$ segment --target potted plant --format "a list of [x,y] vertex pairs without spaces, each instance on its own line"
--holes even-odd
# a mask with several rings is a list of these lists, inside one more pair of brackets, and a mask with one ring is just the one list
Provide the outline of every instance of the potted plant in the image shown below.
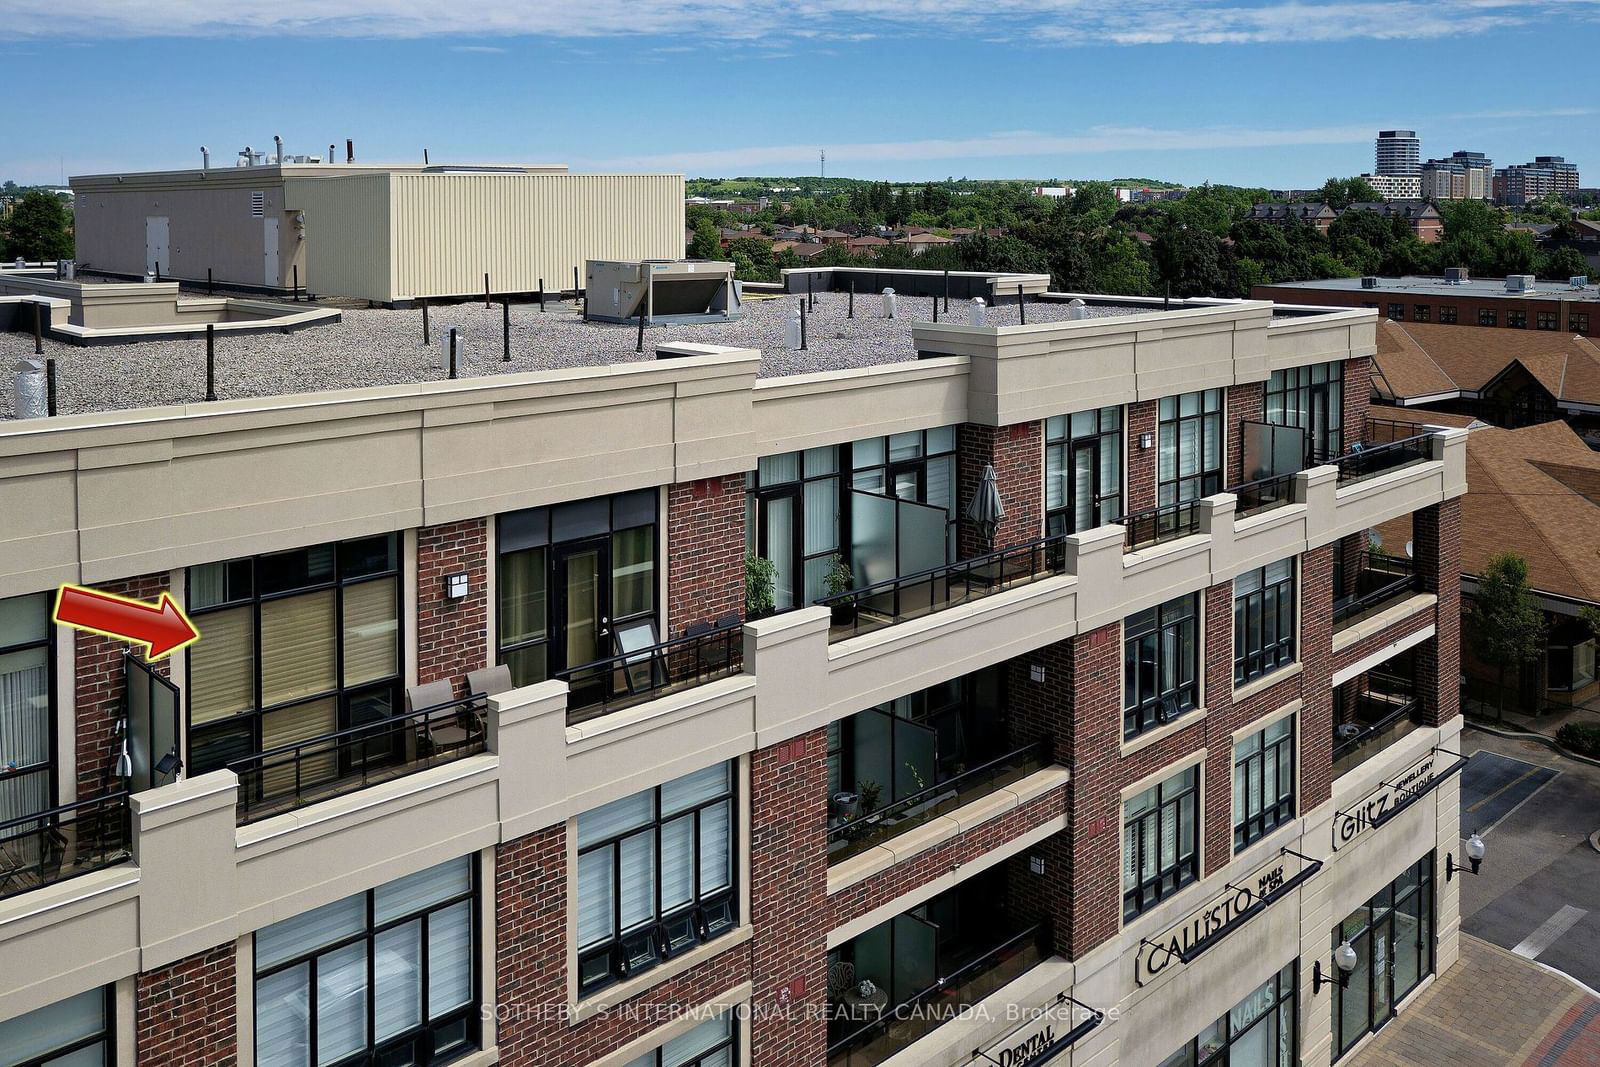
[[[833,597],[850,591],[856,586],[852,570],[844,561],[841,555],[835,554],[829,561],[824,577],[824,588],[827,595]],[[856,614],[856,604],[852,602],[836,603],[831,606],[832,619],[833,625],[849,625],[854,621]]]
[[880,784],[873,780],[862,780],[858,785],[861,814],[867,815],[876,811],[882,788]]
[[770,560],[750,553],[745,560],[746,594],[746,616],[750,619],[759,619],[775,612],[775,564]]
[[860,795],[850,791],[841,791],[834,794],[831,799],[834,817],[847,821],[854,819],[860,814]]

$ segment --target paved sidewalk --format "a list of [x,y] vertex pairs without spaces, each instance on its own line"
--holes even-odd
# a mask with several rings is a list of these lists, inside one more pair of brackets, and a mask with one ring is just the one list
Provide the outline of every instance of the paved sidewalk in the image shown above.
[[1355,1067],[1600,1067],[1600,1001],[1584,993],[1577,985],[1499,947],[1465,934],[1461,938],[1462,959],[1422,994],[1350,1062]]

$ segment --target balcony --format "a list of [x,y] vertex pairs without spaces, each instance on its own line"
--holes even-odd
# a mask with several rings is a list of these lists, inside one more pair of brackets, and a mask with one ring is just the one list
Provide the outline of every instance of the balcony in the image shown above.
[[1048,737],[1026,745],[870,811],[861,811],[862,799],[859,794],[842,794],[833,798],[828,837],[828,857],[830,865],[848,859],[1043,769],[1051,762],[1052,742]]
[[1241,518],[1261,513],[1293,502],[1296,473],[1290,473],[1260,479],[1235,486],[1228,491],[1236,496],[1236,515]]
[[[1015,980],[1047,958],[1048,926],[1041,922],[977,946],[960,946],[949,951],[946,960],[939,927],[908,914],[884,924],[914,923],[932,930],[919,930],[905,940],[917,940],[888,966],[911,971],[932,963],[931,981],[892,1002],[884,994],[892,985],[874,981],[875,992],[863,996],[859,980],[869,972],[859,964],[830,963],[830,1025],[827,1067],[873,1067],[897,1054]],[[851,981],[844,981],[842,966],[849,966]],[[862,941],[873,936],[875,930],[855,940]]]
[[844,640],[981,599],[1065,571],[1065,535],[1058,535],[1011,546],[982,556],[905,575],[816,600],[816,604],[830,608],[833,618],[829,642]]
[[1333,760],[1332,774],[1335,780],[1390,747],[1415,730],[1420,723],[1421,703],[1416,694],[1410,671],[1410,657],[1408,652],[1336,690],[1334,703]]
[[1358,444],[1348,453],[1334,460],[1338,467],[1338,484],[1342,486],[1434,458],[1429,434],[1425,433],[1383,444],[1373,445]]
[[1369,551],[1364,558],[1364,564],[1354,577],[1352,592],[1342,597],[1336,596],[1333,605],[1333,629],[1337,632],[1370,617],[1421,590],[1421,579],[1412,560]]
[[0,822],[0,899],[20,894],[131,860],[128,793],[123,791]]
[[628,650],[620,654],[556,673],[555,677],[568,683],[568,723],[573,725],[741,672],[743,667],[743,629],[736,619],[664,642]]
[[226,764],[239,778],[237,812],[241,826],[365,788],[485,751],[487,697],[479,695],[435,705],[288,744]]
[[1162,506],[1117,518],[1114,523],[1124,527],[1124,552],[1134,552],[1162,543],[1177,540],[1201,532],[1199,501],[1191,500]]

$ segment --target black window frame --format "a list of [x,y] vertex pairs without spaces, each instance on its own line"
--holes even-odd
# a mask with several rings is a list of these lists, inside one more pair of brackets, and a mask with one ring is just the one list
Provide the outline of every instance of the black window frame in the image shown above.
[[[1203,498],[1220,492],[1227,460],[1226,437],[1224,426],[1225,401],[1223,389],[1215,388],[1188,392],[1162,397],[1158,402],[1157,467],[1157,504],[1161,506]],[[1184,425],[1195,424],[1198,469],[1185,474],[1183,467],[1181,445]],[[1163,471],[1164,442],[1170,438],[1173,442],[1171,473]],[[1183,414],[1185,399],[1199,397],[1194,413]],[[1215,440],[1215,466],[1207,465],[1208,444]]]
[[[1295,739],[1297,734],[1293,715],[1288,715],[1237,741],[1233,747],[1233,806],[1232,810],[1233,850],[1236,854],[1292,820],[1296,809]],[[1275,772],[1272,791],[1269,795],[1266,773],[1269,751],[1273,757],[1271,762]],[[1252,804],[1250,786],[1252,771],[1260,787],[1259,804]]]
[[[662,610],[660,582],[665,562],[661,543],[663,519],[659,489],[645,489],[509,512],[496,516],[495,663],[509,665],[519,686],[550,679],[556,670],[577,667],[585,664],[564,664],[554,667],[551,651],[558,643],[557,622],[557,551],[564,546],[577,546],[586,541],[605,540],[608,567],[606,601],[614,607],[612,592],[616,581],[617,555],[615,549],[618,536],[649,527],[652,570],[649,583],[650,607],[623,616],[609,615],[611,629],[648,618],[660,624]],[[540,636],[506,642],[506,597],[510,584],[506,579],[507,558],[535,552],[543,553],[545,625]],[[598,500],[606,501],[608,523],[604,532],[557,540],[554,535],[557,512],[565,507],[582,508]],[[650,522],[617,526],[618,505],[632,499],[640,500],[650,496],[653,518]],[[537,543],[506,550],[505,526],[512,523],[536,526],[543,522],[543,540]],[[542,647],[544,652],[543,678],[524,673],[514,654]],[[611,654],[609,649],[602,649],[602,658]]]
[[1493,327],[1498,325],[1498,313],[1496,309],[1486,308],[1480,308],[1478,311],[1478,325],[1481,326]]
[[1392,321],[1405,321],[1405,305],[1401,303],[1392,302],[1387,304],[1387,318]]
[[[1343,360],[1275,370],[1268,380],[1263,400],[1263,419],[1267,424],[1298,428],[1305,433],[1305,463],[1311,464],[1328,460],[1343,453],[1345,381]],[[1327,410],[1326,436],[1319,441],[1311,430],[1312,413],[1319,402]]]
[[[1258,986],[1243,1000],[1236,1004],[1203,1031],[1161,1062],[1159,1067],[1226,1067],[1230,1062],[1230,1049],[1243,1037],[1275,1014],[1281,1021],[1286,1019],[1291,1032],[1290,1047],[1294,1063],[1299,1063],[1300,1037],[1298,1022],[1299,994],[1299,959],[1297,958]],[[1274,998],[1269,1011],[1264,1012],[1241,1029],[1234,1031],[1233,1015],[1244,1003],[1269,984],[1274,985]],[[1200,1039],[1220,1030],[1221,1044],[1201,1050]]]
[[12,767],[0,767],[0,784],[16,782],[39,775],[45,777],[43,810],[53,809],[59,796],[59,773],[60,761],[58,720],[59,708],[56,663],[56,626],[53,621],[52,596],[47,592],[38,592],[11,597],[0,598],[0,602],[37,598],[40,606],[43,637],[8,645],[0,645],[0,656],[43,649],[47,699],[45,728],[47,753],[44,762]]
[[[1200,695],[1203,630],[1201,601],[1198,592],[1177,597],[1128,617],[1123,622],[1123,686],[1124,740],[1128,740],[1157,727],[1176,720],[1199,706]],[[1169,688],[1162,680],[1166,672],[1166,656],[1169,643],[1181,654],[1186,630],[1192,656],[1188,664],[1177,664],[1175,684]],[[1153,673],[1155,687],[1152,693],[1144,693],[1138,677],[1147,670]],[[1154,654],[1148,658],[1140,654],[1152,649]]]
[[1458,309],[1452,305],[1441,305],[1439,309],[1438,322],[1441,324],[1457,324],[1458,320]]
[[[405,580],[404,540],[397,531],[194,566],[185,569],[187,612],[203,633],[205,616],[248,606],[251,610],[253,709],[195,726],[192,721],[194,655],[185,664],[184,728],[189,777],[263,751],[263,720],[267,715],[323,700],[335,700],[335,731],[360,725],[352,714],[356,700],[381,694],[388,700],[389,716],[403,715],[402,690],[406,668],[405,623],[409,607]],[[334,595],[334,688],[263,706],[262,653],[262,606],[267,604],[330,589]],[[392,676],[345,685],[345,590],[354,586],[393,580],[396,611],[395,670]],[[331,578],[289,585],[262,592],[262,563],[324,550],[332,552]],[[224,585],[231,589],[235,580],[248,582],[248,593],[224,597],[215,603],[195,607],[194,573],[201,565],[226,567]],[[235,731],[244,719],[249,719],[250,749],[212,766],[196,743],[211,735],[221,736]],[[345,576],[349,560],[362,545],[386,539],[392,566]],[[339,759],[365,758],[371,746],[341,746]]]
[[[747,507],[745,525],[747,554],[771,560],[769,514],[770,504],[778,499],[791,501],[790,539],[791,557],[789,564],[795,583],[793,604],[778,604],[774,589],[775,611],[782,612],[810,604],[816,598],[806,595],[807,572],[817,567],[824,576],[828,565],[835,556],[846,559],[845,532],[847,528],[848,489],[848,449],[844,446],[830,445],[762,458],[757,469],[746,475]],[[814,485],[833,481],[834,533],[832,546],[810,551],[806,547],[806,492]],[[767,478],[762,472],[763,463],[791,455],[799,475],[795,478]],[[823,458],[831,454],[831,466]],[[816,595],[826,595],[825,586]]]
[[[103,985],[99,990],[103,998],[102,1016],[103,1024],[99,1031],[55,1047],[37,1057],[16,1062],[15,1067],[49,1067],[66,1057],[100,1043],[104,1054],[103,1067],[115,1067],[117,1060],[117,1020],[115,983]],[[43,1010],[63,1001],[58,1001],[37,1010]],[[22,1013],[21,1019],[32,1013]]]
[[1543,331],[1557,331],[1559,327],[1559,313],[1549,311],[1538,311],[1535,316],[1536,328]]
[[[1122,405],[1109,405],[1046,419],[1044,457],[1046,516],[1046,536],[1081,532],[1113,522],[1124,513],[1123,505],[1126,479],[1124,409]],[[1088,503],[1093,512],[1093,524],[1081,529],[1075,524],[1078,506],[1076,481],[1073,477],[1073,455],[1080,446],[1092,448],[1095,454],[1093,499]],[[1107,450],[1115,457],[1116,472],[1115,485],[1109,489],[1101,482]],[[1062,479],[1061,505],[1049,507],[1051,481],[1054,477]],[[1083,415],[1092,415],[1095,429],[1082,433],[1075,433],[1074,422]]]
[[1426,323],[1431,321],[1431,305],[1427,304],[1415,304],[1413,307],[1413,321],[1421,323]]
[[[1366,924],[1352,933],[1345,925],[1349,917],[1332,927],[1332,948],[1336,949],[1348,937],[1359,953],[1362,940],[1370,947],[1373,911],[1381,910],[1385,916],[1394,914],[1414,895],[1420,895],[1419,911],[1426,911],[1426,922],[1419,922],[1418,968],[1416,984],[1398,997],[1390,996],[1389,1005],[1391,1019],[1398,1000],[1419,988],[1427,977],[1435,973],[1437,962],[1438,907],[1435,851],[1429,851],[1356,910],[1368,912]],[[1337,1063],[1368,1035],[1381,1028],[1388,1019],[1375,1025],[1371,1022],[1372,1001],[1370,980],[1378,973],[1386,973],[1391,970],[1397,947],[1391,938],[1389,949],[1391,968],[1373,969],[1369,956],[1367,968],[1369,983],[1365,995],[1367,1002],[1367,1026],[1350,1035],[1344,1035],[1343,1003],[1348,989],[1334,981],[1331,1013],[1333,1063]],[[1413,884],[1397,896],[1393,886],[1408,874],[1415,876]]]
[[1527,311],[1520,309],[1512,309],[1507,311],[1506,318],[1506,328],[1527,329]]
[[[1123,921],[1128,922],[1199,880],[1202,842],[1201,824],[1200,768],[1194,764],[1135,796],[1156,790],[1156,802],[1153,808],[1130,818],[1128,799],[1122,805],[1122,872]],[[1168,866],[1161,861],[1160,852],[1164,824],[1169,819],[1176,820],[1173,863]],[[1149,878],[1142,875],[1147,846],[1154,848],[1156,855],[1156,871]],[[1130,843],[1134,860],[1131,885],[1127,876]],[[1187,823],[1183,814],[1183,800],[1191,799]],[[1187,827],[1188,840],[1183,839]]]
[[[726,1053],[726,1063],[739,1064],[740,1034],[741,1026],[737,1012],[726,1012],[719,1016],[728,1026],[728,1036],[709,1048],[699,1053],[693,1059],[680,1062],[679,1067],[702,1067],[714,1058]],[[666,1042],[661,1045],[627,1062],[623,1067],[662,1067]],[[687,1034],[709,1019],[697,1023]]]
[[[652,969],[677,955],[713,941],[739,928],[739,880],[740,832],[737,761],[725,761],[727,787],[721,793],[662,817],[661,790],[673,782],[649,788],[652,814],[649,821],[577,848],[575,853],[570,903],[575,915],[581,915],[577,876],[583,857],[603,849],[612,849],[611,934],[606,940],[582,947],[575,944],[577,989],[580,998]],[[622,904],[620,851],[622,842],[647,833],[652,835],[651,859],[653,864],[653,917],[624,931],[621,921]],[[662,827],[693,814],[693,888],[689,902],[664,915],[661,901]],[[728,804],[728,885],[701,891],[701,813],[724,803]],[[604,961],[605,969],[586,978],[585,967]],[[572,833],[577,841],[577,822]]]
[[1574,312],[1569,314],[1569,332],[1587,335],[1589,331],[1589,314],[1582,312]]
[[[365,922],[363,930],[261,969],[252,967],[252,1002],[260,982],[283,971],[307,964],[309,1058],[316,1063],[317,1018],[316,999],[318,994],[317,959],[359,943],[366,943],[366,1048],[337,1061],[329,1067],[380,1067],[389,1061],[381,1058],[417,1042],[450,1024],[465,1023],[463,1044],[449,1050],[442,1060],[432,1055],[421,1058],[427,1064],[445,1064],[482,1049],[482,987],[481,978],[483,930],[479,864],[475,855],[468,854],[469,887],[464,892],[377,924],[375,916],[376,895],[383,885],[353,895],[364,896]],[[430,915],[470,900],[470,993],[467,1004],[452,1009],[405,1032],[385,1038],[381,1045],[374,1044],[376,1001],[375,944],[379,935],[421,918],[419,935],[422,997],[420,1014],[427,1015]],[[252,1040],[259,1042],[259,1031]]]
[[[1297,640],[1297,566],[1294,556],[1246,572],[1234,579],[1233,616],[1233,684],[1238,687],[1292,664],[1296,658]],[[1258,577],[1257,587],[1240,595],[1240,578]],[[1287,575],[1269,578],[1269,570],[1287,563]],[[1256,609],[1259,625],[1252,628],[1250,617],[1252,606]],[[1288,626],[1284,625],[1284,611],[1288,613]]]
[[[952,423],[927,429],[859,439],[848,445],[849,462],[842,488],[846,495],[852,490],[871,492],[932,506],[927,499],[929,461],[950,458],[951,506],[948,510],[946,524],[946,562],[954,562],[959,555],[958,534],[962,503],[959,499],[960,461],[960,427]],[[917,457],[898,459],[892,458],[893,441],[920,434]],[[900,497],[894,491],[897,475],[915,472],[917,491],[915,497]],[[881,442],[883,462],[858,462],[860,447],[870,441]],[[930,444],[932,434],[948,435],[948,448],[933,449]],[[883,471],[881,490],[861,483],[870,480],[871,472]],[[849,541],[844,532],[847,528],[844,516],[850,514],[847,507],[841,509],[841,547]]]

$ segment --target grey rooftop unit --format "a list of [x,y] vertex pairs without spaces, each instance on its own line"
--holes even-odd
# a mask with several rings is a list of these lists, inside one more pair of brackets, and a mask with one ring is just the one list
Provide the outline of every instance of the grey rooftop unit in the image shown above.
[[683,260],[588,261],[586,265],[586,314],[589,319],[611,322],[630,322],[642,315],[649,323],[721,322],[741,317],[742,301],[738,283],[734,279],[734,263],[723,261]]

